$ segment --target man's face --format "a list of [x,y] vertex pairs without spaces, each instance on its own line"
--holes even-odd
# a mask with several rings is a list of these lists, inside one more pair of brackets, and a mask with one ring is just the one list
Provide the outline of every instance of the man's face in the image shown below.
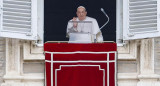
[[78,8],[77,11],[77,15],[79,19],[80,20],[84,20],[86,17],[87,13],[85,9],[83,8]]

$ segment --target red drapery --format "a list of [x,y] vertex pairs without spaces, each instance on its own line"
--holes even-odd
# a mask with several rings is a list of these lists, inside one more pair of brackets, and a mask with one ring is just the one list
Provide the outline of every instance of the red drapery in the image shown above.
[[[46,84],[47,86],[51,86],[51,82],[53,85],[54,86],[115,86],[116,80],[116,71],[115,73],[116,67],[115,69],[116,61],[116,53],[112,53],[114,52],[118,49],[117,48],[115,43],[105,43],[81,44],[61,43],[45,43],[44,48],[45,51],[50,53],[45,53],[46,73]],[[67,54],[64,52],[88,52],[86,53],[71,53]],[[52,55],[51,52],[61,52],[61,54],[57,53],[59,54],[53,53]],[[51,66],[52,59],[53,61],[53,65],[52,63],[53,68],[52,70]],[[96,53],[98,52],[109,52],[107,53]],[[51,77],[51,74],[53,74],[53,77]],[[51,78],[53,78],[53,81],[51,81]],[[107,64],[107,61],[111,61],[109,62]],[[50,58],[53,57],[53,59]],[[91,52],[93,53],[88,53]]]

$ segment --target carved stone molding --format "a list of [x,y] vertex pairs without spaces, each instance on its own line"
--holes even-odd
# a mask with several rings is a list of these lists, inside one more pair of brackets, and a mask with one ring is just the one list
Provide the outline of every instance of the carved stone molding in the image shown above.
[[38,47],[34,45],[33,45],[31,41],[25,41],[23,44],[23,56],[24,60],[44,60],[45,58],[44,54],[43,53],[43,47]]
[[118,49],[118,59],[123,60],[136,60],[137,58],[137,52],[138,54],[137,49],[138,41],[132,40],[134,41],[131,41],[127,44],[123,46],[119,47],[118,47],[117,51]]
[[118,73],[118,86],[137,86],[138,80],[137,75],[139,74],[135,73]]

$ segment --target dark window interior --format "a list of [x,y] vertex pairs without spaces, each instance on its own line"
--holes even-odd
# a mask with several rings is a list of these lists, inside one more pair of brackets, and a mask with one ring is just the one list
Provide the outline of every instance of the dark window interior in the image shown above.
[[100,27],[104,24],[107,20],[106,16],[101,12],[100,8],[103,8],[110,18],[110,22],[101,30],[103,35],[104,40],[107,41],[115,41],[116,39],[116,0],[44,0],[44,42],[49,41],[67,41],[70,39],[66,38],[66,32],[67,22],[71,19],[76,16],[76,10],[78,6],[83,6],[86,8],[87,12],[87,16],[95,18],[97,20]]

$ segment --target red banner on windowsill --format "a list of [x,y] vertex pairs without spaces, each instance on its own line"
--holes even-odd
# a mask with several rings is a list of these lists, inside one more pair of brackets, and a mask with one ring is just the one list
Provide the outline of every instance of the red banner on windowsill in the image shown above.
[[116,86],[116,55],[117,57],[116,48],[116,44],[114,43],[91,44],[78,44],[58,43],[46,43],[44,47],[45,51],[46,60],[45,58],[46,68],[45,67],[46,75],[46,86]]

